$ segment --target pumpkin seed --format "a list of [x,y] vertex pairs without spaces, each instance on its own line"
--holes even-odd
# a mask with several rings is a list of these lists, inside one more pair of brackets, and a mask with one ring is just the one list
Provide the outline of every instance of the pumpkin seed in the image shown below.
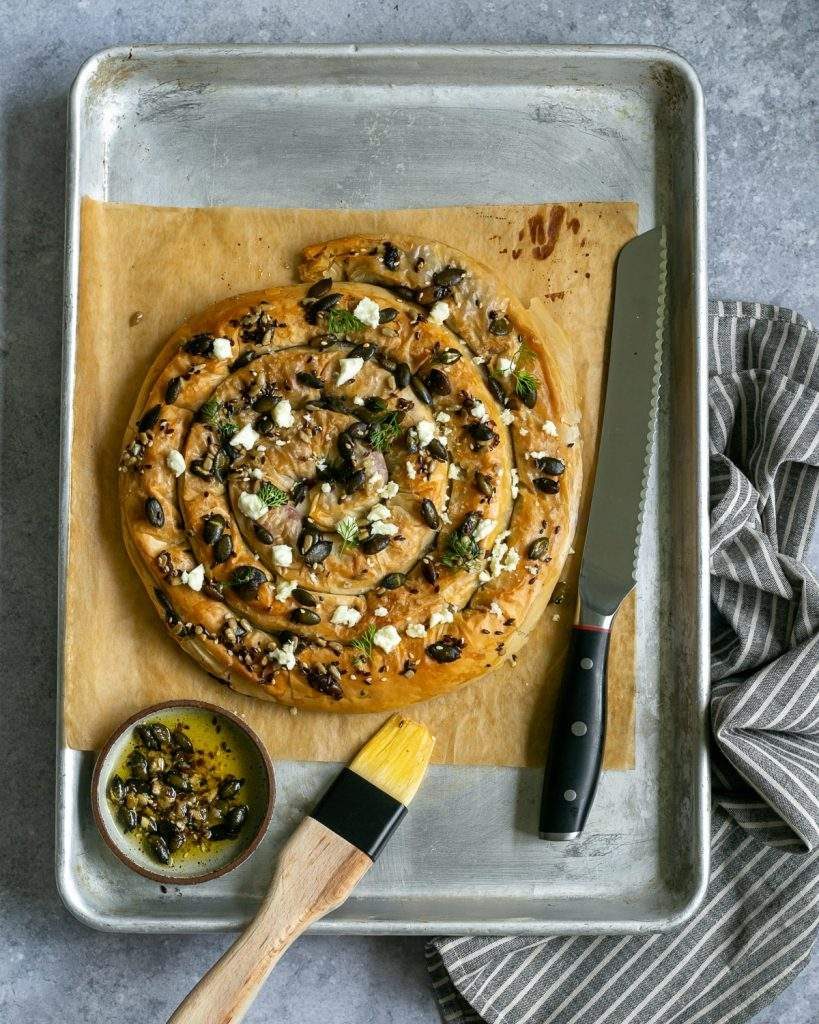
[[559,492],[559,482],[553,478],[545,477],[538,477],[533,479],[533,485],[541,492],[549,494],[555,494]]
[[318,603],[317,599],[313,593],[301,587],[297,587],[292,591],[291,595],[295,601],[301,605],[311,608],[315,608]]
[[117,820],[124,832],[128,833],[134,829],[138,822],[138,818],[136,810],[122,806],[117,813]]
[[308,298],[315,299],[321,298],[324,295],[329,291],[333,284],[333,280],[330,278],[323,278],[313,283],[308,290],[306,294]]
[[529,545],[528,552],[528,558],[535,560],[541,560],[547,555],[549,544],[547,537],[540,537],[535,540]]
[[370,343],[362,343],[354,346],[348,353],[349,358],[361,358],[366,362],[373,358],[377,351],[376,346]]
[[214,559],[217,564],[221,564],[226,562],[233,556],[234,552],[231,535],[228,533],[224,533],[214,546]]
[[225,816],[223,823],[230,836],[235,836],[242,828],[248,816],[248,805],[242,804],[231,809]]
[[254,523],[254,533],[256,537],[262,544],[271,545],[275,542],[274,536],[259,523]]
[[380,582],[380,586],[388,590],[395,590],[405,585],[407,577],[403,572],[394,572],[385,576]]
[[148,844],[152,854],[156,860],[163,864],[169,863],[171,856],[170,851],[164,839],[158,835],[152,835],[148,837]]
[[489,498],[493,497],[495,489],[491,479],[485,474],[479,471],[475,471],[475,484],[480,493]]
[[537,466],[540,471],[546,475],[551,476],[561,476],[565,470],[565,463],[558,458],[547,456],[537,460]]
[[297,505],[303,501],[309,489],[306,481],[300,480],[295,483],[290,492],[290,496],[292,504]]
[[394,245],[390,242],[385,242],[384,249],[382,257],[382,261],[385,267],[390,270],[396,270],[400,264],[401,251]]
[[205,517],[203,525],[203,538],[206,544],[213,545],[222,537],[226,525],[225,520],[220,514],[212,514]]
[[321,390],[324,386],[324,381],[317,375],[310,371],[299,371],[296,375],[296,379],[298,383],[306,387]]
[[158,420],[161,409],[161,404],[157,404],[147,410],[140,419],[137,424],[137,428],[140,433],[150,430]]
[[263,353],[250,350],[248,350],[241,354],[231,363],[229,368],[232,373],[242,369],[258,358]]
[[432,405],[432,398],[429,391],[423,381],[416,375],[411,375],[410,384],[413,392],[419,400],[428,405]]
[[434,585],[438,582],[439,575],[437,567],[431,558],[426,557],[421,562],[421,570],[424,577],[430,584]]
[[194,336],[184,344],[183,349],[186,353],[203,357],[211,355],[214,339],[213,335],[207,334],[199,334]]
[[469,426],[469,432],[474,440],[479,443],[483,444],[492,440],[497,436],[489,425],[485,423],[476,423]]
[[462,357],[461,352],[453,348],[448,348],[440,351],[433,358],[433,362],[444,365],[451,365],[459,361]]
[[496,316],[490,320],[488,330],[491,335],[496,336],[507,336],[511,330],[511,325],[509,320],[504,316]]
[[114,774],[111,778],[108,788],[108,795],[115,803],[121,803],[125,797],[125,785],[122,779],[118,774]]
[[409,365],[404,362],[398,362],[392,372],[396,387],[403,389],[410,385],[411,378],[411,373]]
[[168,383],[166,387],[165,398],[165,402],[168,404],[173,404],[178,397],[181,389],[182,379],[180,376],[174,376]]
[[441,663],[447,663],[457,661],[461,656],[463,642],[449,635],[445,635],[438,641],[426,647],[427,654],[435,661]]
[[435,285],[448,287],[456,285],[462,280],[466,273],[464,269],[453,266],[448,266],[434,273],[432,280]]
[[321,620],[320,614],[309,608],[300,607],[293,610],[289,615],[290,620],[297,624],[310,626],[319,624]]
[[238,795],[243,785],[243,780],[231,776],[227,776],[220,785],[218,791],[220,799],[229,800]]
[[361,542],[360,547],[365,554],[372,555],[377,554],[384,550],[390,543],[390,537],[383,535],[374,535]]
[[354,493],[363,487],[366,481],[366,472],[363,470],[357,470],[348,477],[345,483],[345,489],[347,494],[352,494]]
[[557,583],[552,594],[551,601],[552,604],[559,605],[563,604],[566,598],[567,590],[567,582],[562,580]]
[[325,540],[317,540],[303,555],[304,561],[309,565],[316,565],[322,563],[330,554],[332,550],[332,543]]
[[145,514],[148,521],[151,525],[157,528],[163,528],[165,521],[165,515],[161,504],[158,499],[151,497],[145,501]]
[[446,462],[448,458],[448,454],[447,450],[441,442],[437,438],[433,438],[428,444],[426,449],[430,456],[437,461]]
[[452,391],[452,387],[448,377],[444,372],[434,367],[427,376],[425,382],[429,392],[441,396],[449,395]]
[[437,530],[440,526],[440,518],[434,503],[429,499],[426,498],[421,501],[420,509],[421,515],[424,521],[430,529]]
[[379,324],[385,324],[394,320],[398,314],[398,310],[392,307],[386,307],[379,310]]

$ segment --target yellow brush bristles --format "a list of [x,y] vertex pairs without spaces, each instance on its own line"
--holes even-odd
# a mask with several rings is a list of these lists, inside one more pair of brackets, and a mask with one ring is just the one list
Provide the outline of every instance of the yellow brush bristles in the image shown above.
[[408,805],[415,795],[425,774],[435,741],[427,727],[400,714],[394,714],[359,752],[350,764],[350,769],[404,805]]

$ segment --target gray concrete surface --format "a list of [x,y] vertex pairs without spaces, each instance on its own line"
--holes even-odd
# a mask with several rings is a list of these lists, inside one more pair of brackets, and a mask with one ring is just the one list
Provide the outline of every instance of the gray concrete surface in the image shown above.
[[[816,213],[815,174],[816,9],[812,0],[650,2],[646,0],[527,2],[523,0],[367,0],[363,2],[292,0],[121,4],[111,0],[0,0],[0,109],[2,113],[0,239],[0,364],[2,376],[2,518],[0,522],[0,599],[2,603],[2,656],[0,884],[0,1022],[159,1022],[226,943],[226,937],[112,937],[89,932],[62,909],[52,881],[52,813],[57,520],[56,508],[64,178],[65,95],[78,66],[91,52],[111,44],[168,41],[326,42],[366,41],[649,42],[673,47],[690,60],[702,78],[709,108],[710,288],[712,295],[768,300],[817,314]],[[297,1024],[418,1024],[437,1020],[418,939],[307,938],[288,954],[247,1020]],[[756,1024],[809,1024],[819,1007],[819,956],[809,969],[756,1019]]]

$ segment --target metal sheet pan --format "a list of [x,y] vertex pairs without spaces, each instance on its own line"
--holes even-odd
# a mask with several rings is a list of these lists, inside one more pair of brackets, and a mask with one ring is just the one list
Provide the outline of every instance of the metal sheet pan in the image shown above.
[[[538,771],[434,766],[424,796],[375,868],[341,909],[315,926],[317,931],[373,933],[638,932],[672,928],[693,912],[704,891],[708,873],[709,795],[705,721],[708,670],[705,349],[704,113],[700,87],[688,64],[671,52],[641,47],[153,47],[115,48],[93,56],[78,74],[70,99],[65,315],[61,573],[64,580],[68,531],[69,465],[79,249],[79,197],[149,204],[392,207],[581,199],[638,201],[641,231],[664,221],[670,230],[670,335],[639,567],[637,765],[633,772],[605,773],[583,841],[553,845],[537,840]],[[334,770],[330,765],[278,763],[279,801],[270,834],[250,862],[226,877],[190,890],[167,891],[130,873],[106,851],[91,818],[88,793],[93,756],[67,749],[58,735],[57,880],[65,905],[89,925],[114,931],[189,931],[238,927],[253,914],[281,840]]]

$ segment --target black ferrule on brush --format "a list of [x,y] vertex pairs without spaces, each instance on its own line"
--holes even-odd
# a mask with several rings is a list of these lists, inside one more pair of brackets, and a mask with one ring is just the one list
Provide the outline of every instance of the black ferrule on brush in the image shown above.
[[311,814],[312,818],[324,825],[375,860],[392,833],[407,811],[406,806],[350,769],[345,768],[337,777]]

